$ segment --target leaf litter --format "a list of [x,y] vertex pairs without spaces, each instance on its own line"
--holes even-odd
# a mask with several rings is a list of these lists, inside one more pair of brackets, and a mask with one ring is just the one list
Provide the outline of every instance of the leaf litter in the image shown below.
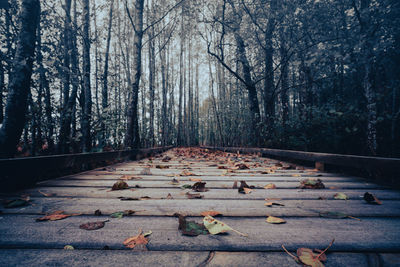
[[208,215],[203,218],[203,223],[205,227],[206,227],[210,234],[216,235],[217,234],[224,233],[228,231],[232,231],[242,236],[248,237],[247,236],[249,235],[240,232],[232,228],[226,224],[218,220],[217,220],[211,216]]
[[36,221],[53,221],[60,220],[73,216],[77,216],[82,214],[64,214],[64,211],[60,210],[58,210],[44,216],[36,219]]

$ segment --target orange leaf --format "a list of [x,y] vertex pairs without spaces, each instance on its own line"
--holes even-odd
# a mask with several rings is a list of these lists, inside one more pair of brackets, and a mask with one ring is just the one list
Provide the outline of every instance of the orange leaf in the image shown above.
[[131,248],[133,249],[138,245],[145,250],[147,250],[146,245],[148,244],[148,240],[142,233],[142,231],[140,231],[140,233],[136,236],[131,237],[126,239],[123,243],[127,248]]
[[209,211],[205,211],[200,214],[203,216],[210,216],[214,217],[220,215],[222,215],[220,212],[211,210]]
[[190,181],[196,182],[200,182],[203,180],[199,178],[189,178]]
[[63,215],[64,211],[55,211],[52,213],[47,215],[40,218],[37,218],[36,221],[52,221],[61,220],[71,216],[81,215],[79,214],[64,214]]

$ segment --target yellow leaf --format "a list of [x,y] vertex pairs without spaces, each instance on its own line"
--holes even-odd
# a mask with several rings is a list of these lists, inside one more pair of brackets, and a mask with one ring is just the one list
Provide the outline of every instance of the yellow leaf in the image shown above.
[[267,216],[269,217],[266,220],[266,222],[273,224],[281,224],[286,223],[286,221],[280,218],[271,216]]
[[263,187],[266,189],[276,189],[276,185],[272,183],[270,183],[265,186]]
[[210,216],[206,216],[203,220],[204,225],[210,233],[214,235],[216,234],[223,233],[229,231],[233,231],[243,236],[248,236],[236,230],[235,230],[226,224],[222,222],[217,220],[214,218]]

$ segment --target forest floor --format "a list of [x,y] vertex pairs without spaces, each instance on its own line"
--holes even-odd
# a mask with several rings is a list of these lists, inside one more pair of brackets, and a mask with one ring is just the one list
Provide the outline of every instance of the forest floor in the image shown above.
[[58,265],[97,266],[297,266],[296,260],[310,266],[362,266],[400,266],[400,192],[371,183],[361,178],[323,172],[309,168],[253,155],[244,155],[204,150],[199,148],[175,148],[155,157],[138,161],[130,161],[82,173],[42,182],[34,188],[15,193],[1,195],[4,207],[0,216],[0,266],[53,266]]

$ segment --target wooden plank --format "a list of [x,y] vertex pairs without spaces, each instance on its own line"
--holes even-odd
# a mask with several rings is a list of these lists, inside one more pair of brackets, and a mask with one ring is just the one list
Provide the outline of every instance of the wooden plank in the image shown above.
[[[207,175],[199,177],[193,176],[183,176],[177,177],[154,175],[134,175],[130,174],[140,179],[131,179],[133,180],[156,181],[164,182],[166,181],[170,181],[175,178],[182,182],[186,181],[190,181],[190,179],[200,179],[203,181],[228,181],[232,182],[237,181],[244,180],[247,182],[255,182],[259,181],[268,182],[299,182],[302,180],[310,178],[311,176],[269,176],[221,176]],[[60,178],[60,180],[99,180],[97,181],[106,180],[113,180],[115,181],[123,177],[123,175],[93,175],[86,174],[82,175],[76,175]],[[312,179],[322,179],[325,183],[326,181],[335,182],[362,182],[366,181],[359,178],[341,177],[332,176],[330,177],[315,177]]]
[[131,158],[142,158],[149,155],[162,152],[172,147],[167,147],[163,148],[139,149],[107,152],[87,153],[59,155],[4,159],[0,159],[0,191],[4,192],[23,187],[28,187],[33,185],[37,182],[46,179],[57,177],[64,174],[77,172],[93,168],[99,165],[107,165],[108,160],[113,163]]
[[[266,223],[264,218],[234,218],[222,217],[221,220],[236,230],[246,233],[248,237],[241,236],[233,232],[223,235],[204,235],[196,237],[183,236],[178,230],[178,219],[173,217],[125,217],[121,219],[112,219],[101,230],[89,231],[79,229],[79,224],[106,219],[105,217],[92,217],[77,216],[54,222],[34,222],[37,216],[21,215],[2,215],[0,222],[0,231],[2,235],[0,242],[0,248],[63,248],[67,243],[79,249],[98,249],[108,245],[111,249],[125,249],[122,243],[126,238],[136,235],[140,228],[144,231],[153,230],[148,246],[149,250],[212,251],[282,251],[281,245],[283,244],[290,250],[294,250],[300,247],[323,248],[335,237],[335,242],[330,251],[346,251],[395,252],[400,250],[400,233],[399,229],[400,218],[366,218],[360,222],[352,219],[340,220],[321,218],[287,218],[287,224],[275,225]],[[192,218],[197,221],[201,221],[200,218]]]
[[80,214],[93,215],[95,210],[100,209],[104,215],[109,215],[117,211],[130,210],[138,211],[136,215],[143,215],[150,216],[154,215],[161,216],[172,216],[175,212],[195,216],[200,216],[201,212],[209,210],[216,210],[227,216],[239,216],[243,217],[250,216],[265,217],[266,215],[277,216],[319,217],[319,212],[335,211],[340,212],[356,217],[377,216],[384,216],[389,217],[400,216],[400,200],[385,200],[383,205],[371,205],[362,200],[284,200],[276,201],[286,206],[278,206],[268,207],[264,206],[265,200],[251,200],[241,199],[237,201],[232,200],[200,199],[150,199],[130,201],[122,201],[117,198],[112,199],[96,198],[49,198],[32,198],[32,205],[20,208],[3,210],[4,213],[29,214],[42,214],[57,210],[62,210],[70,214]]
[[[209,260],[210,252],[204,251],[200,252],[188,251],[145,251],[139,252],[123,250],[75,250],[69,251],[53,249],[46,250],[30,249],[16,249],[10,250],[4,249],[0,249],[0,266],[29,266],[33,267],[52,266],[91,266],[95,267],[102,266],[124,267],[128,266],[167,266],[173,263],[174,266],[197,267]],[[294,267],[294,261],[288,254],[281,252],[218,252],[213,252],[207,265],[210,267],[216,266],[225,267],[237,266],[248,267],[254,267],[265,266],[266,262],[269,266],[290,267]],[[326,267],[335,266],[368,266],[368,255],[360,253],[329,253]]]
[[[111,189],[112,185],[117,181],[115,180],[50,180],[48,181],[40,182],[39,185],[42,186],[66,186],[89,187],[108,187]],[[189,184],[193,185],[194,182],[181,183],[181,185],[173,185],[168,181],[162,181],[164,182],[156,181],[132,180],[127,181],[128,185],[133,188],[137,186],[144,188],[179,188],[183,184]],[[358,183],[350,182],[346,183],[336,182],[327,182],[323,181],[327,188],[333,187],[336,189],[380,189],[385,187],[383,186],[365,182],[363,183]],[[232,182],[224,181],[211,181],[206,184],[206,188],[232,188],[233,184]],[[277,188],[286,189],[293,189],[297,188],[301,184],[298,182],[276,182],[275,184]],[[253,182],[249,185],[254,185],[255,187],[260,189],[270,182],[268,180],[264,182]]]
[[[186,195],[182,194],[183,190],[176,188],[171,188],[165,189],[161,188],[141,188],[134,191],[129,190],[111,191],[107,188],[68,187],[41,187],[13,193],[0,195],[0,198],[10,197],[12,196],[17,197],[21,195],[29,195],[32,197],[46,197],[42,194],[54,194],[58,197],[98,198],[138,197],[147,196],[154,198],[166,198],[169,192],[175,199],[187,199]],[[264,200],[266,198],[275,198],[289,200],[295,200],[312,199],[316,200],[320,198],[333,199],[334,194],[340,191],[336,190],[325,189],[317,190],[289,189],[263,190],[255,190],[250,194],[239,194],[237,189],[215,189],[202,193],[206,199],[229,199],[233,200],[252,199]],[[373,189],[367,191],[377,196],[381,200],[400,200],[400,192],[392,190],[377,190]],[[353,200],[361,200],[366,190],[359,189],[339,190]]]

